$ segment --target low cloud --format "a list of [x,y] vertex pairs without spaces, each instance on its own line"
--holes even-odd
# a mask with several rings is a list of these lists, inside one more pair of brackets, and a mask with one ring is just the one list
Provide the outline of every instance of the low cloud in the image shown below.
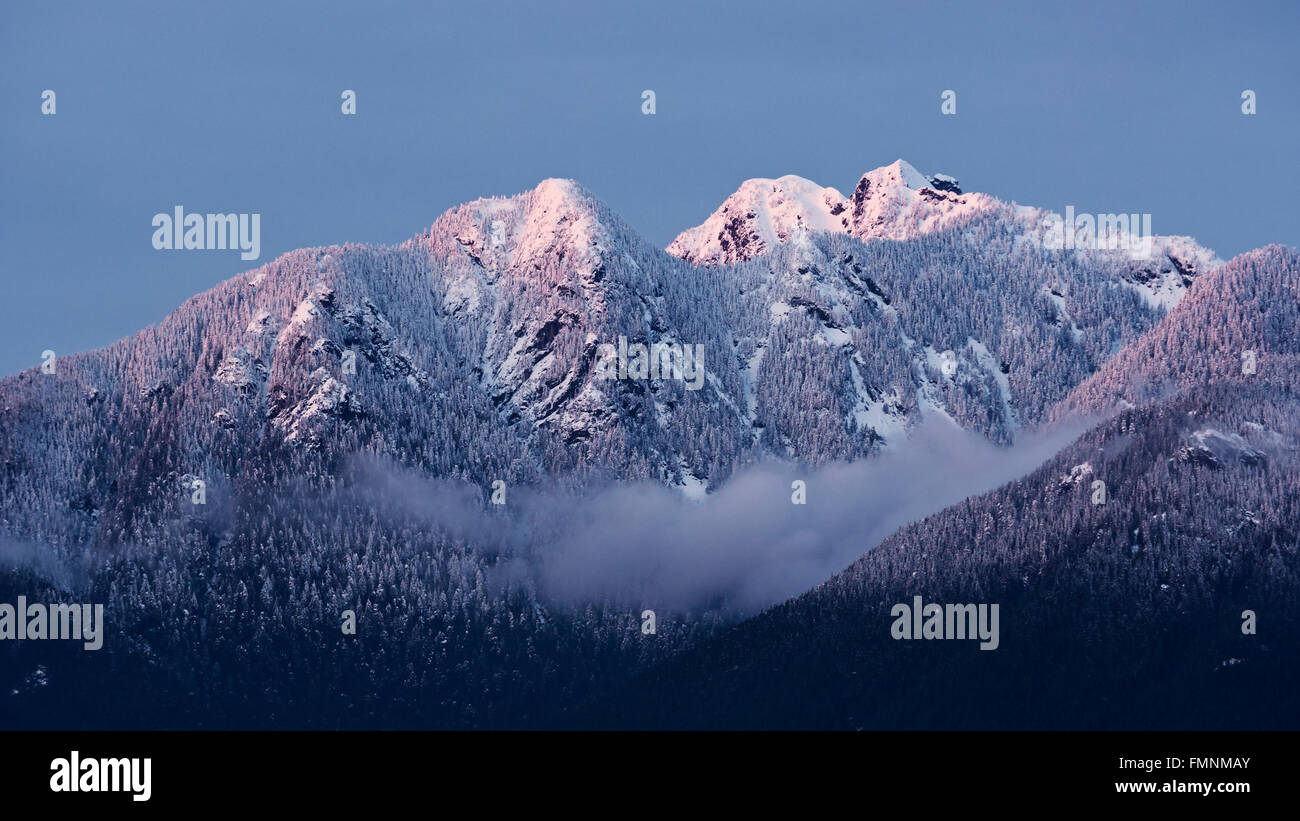
[[[999,448],[942,420],[930,420],[895,450],[874,459],[830,465],[808,474],[782,463],[759,465],[736,476],[701,503],[690,502],[672,490],[650,483],[615,487],[569,501],[562,511],[548,510],[557,500],[540,495],[521,500],[528,517],[545,520],[548,512],[565,517],[556,540],[533,554],[542,591],[571,605],[596,598],[653,608],[678,609],[720,608],[741,613],[752,612],[804,592],[836,574],[902,526],[1024,475],[1061,450],[1085,429],[1078,423],[1022,438],[1013,448]],[[806,504],[792,504],[792,484],[796,479],[806,482]]]
[[60,589],[70,589],[74,583],[74,574],[70,568],[57,557],[56,551],[49,547],[29,542],[0,537],[0,570],[27,572],[37,579]]
[[[621,484],[579,494],[513,486],[504,510],[485,505],[486,492],[465,484],[400,475],[370,477],[366,484],[382,505],[413,515],[452,536],[499,555],[495,576],[501,583],[533,587],[548,600],[572,606],[601,601],[631,608],[751,613],[799,594],[832,577],[900,527],[1027,474],[1065,447],[1090,425],[1078,420],[1023,437],[1014,447],[1001,448],[942,419],[931,418],[896,448],[876,458],[804,472],[787,463],[771,462],[742,471],[701,502],[691,501],[675,490],[653,483]],[[806,504],[792,504],[792,484],[797,479],[806,483]]]

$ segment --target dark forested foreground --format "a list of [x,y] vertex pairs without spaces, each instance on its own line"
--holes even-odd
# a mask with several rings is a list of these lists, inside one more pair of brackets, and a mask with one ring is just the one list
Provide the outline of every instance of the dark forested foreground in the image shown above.
[[[1130,411],[1092,431],[1046,466],[1001,490],[950,508],[896,534],[835,579],[667,662],[576,718],[586,726],[825,729],[1300,729],[1300,560],[1295,549],[1300,510],[1300,466],[1292,443],[1300,429],[1300,402],[1291,384],[1249,386],[1223,386],[1167,400],[1150,409]],[[977,642],[891,639],[892,606],[919,594],[928,602],[1000,602],[1000,647],[981,652]],[[1082,475],[1108,478],[1107,503],[1092,505]],[[1243,634],[1244,610],[1258,617],[1258,633]],[[1228,432],[1204,447],[1206,429]]]
[[[127,640],[90,654],[53,642],[6,643],[6,724],[33,727],[533,727],[902,729],[906,728],[1271,729],[1300,726],[1300,606],[1295,526],[1300,520],[1300,465],[1293,444],[1300,433],[1300,400],[1289,377],[1187,391],[1103,423],[1030,476],[906,528],[819,589],[714,636],[705,622],[660,618],[657,635],[642,635],[635,613],[598,609],[544,608],[522,592],[495,591],[457,545],[424,536],[418,524],[393,533],[338,489],[261,521],[252,515],[239,542],[116,557],[90,583],[88,600],[106,599]],[[891,607],[919,595],[928,602],[999,603],[1000,644],[982,652],[975,641],[893,640]],[[353,586],[368,589],[357,636],[341,635],[333,622]],[[4,594],[58,597],[53,589],[9,573]],[[1105,505],[1090,500],[1094,476],[1108,482]],[[1258,631],[1243,634],[1243,611],[1254,612]]]
[[[1213,267],[1178,243],[1149,267],[1117,255],[1049,251],[1025,242],[1027,217],[998,204],[898,242],[805,231],[758,257],[701,269],[654,249],[574,184],[551,180],[525,196],[457,208],[400,248],[297,251],[195,298],[158,325],[102,351],[59,358],[57,373],[25,372],[0,384],[0,602],[102,602],[108,628],[102,650],[61,641],[0,642],[0,726],[8,728],[352,728],[453,729],[635,727],[878,728],[1277,728],[1297,726],[1297,448],[1300,267],[1295,250],[1272,246]],[[1033,473],[912,524],[817,589],[757,615],[727,606],[734,589],[702,587],[669,608],[601,584],[593,553],[553,569],[572,520],[608,517],[584,492],[640,480],[630,493],[703,493],[713,506],[754,461],[776,458],[801,470],[876,459],[935,417],[1002,447],[1025,427],[1075,412],[1105,417],[1124,407]],[[619,339],[703,345],[710,378],[693,390],[677,380],[596,380],[597,343]],[[998,644],[892,638],[892,607],[919,597],[930,603],[998,605]],[[798,538],[839,538],[824,514],[830,495],[811,489]],[[632,514],[599,528],[608,548],[671,523]],[[1151,282],[1187,292],[1166,317]],[[791,505],[789,485],[754,502],[750,510]],[[569,502],[530,507],[530,492]],[[881,489],[853,487],[865,506]],[[488,502],[499,482],[510,502]]]
[[[1165,320],[1106,365],[1062,404],[1084,409],[1114,401],[1147,403],[1102,423],[1030,476],[907,527],[831,581],[667,662],[609,700],[578,715],[593,726],[798,728],[1271,729],[1300,727],[1300,400],[1300,273],[1293,250],[1266,249],[1235,261],[1191,293]],[[917,596],[931,603],[1000,603],[1001,641],[997,651],[983,653],[973,641],[893,640],[891,607]],[[1231,354],[1245,338],[1267,351],[1267,370],[1246,373]],[[1096,505],[1096,481],[1105,482],[1105,503]]]

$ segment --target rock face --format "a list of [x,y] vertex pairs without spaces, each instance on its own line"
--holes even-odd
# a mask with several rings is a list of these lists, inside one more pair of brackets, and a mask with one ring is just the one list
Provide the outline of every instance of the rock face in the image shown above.
[[962,193],[958,180],[950,176],[943,174],[936,174],[929,177],[930,185],[934,190],[956,194]]

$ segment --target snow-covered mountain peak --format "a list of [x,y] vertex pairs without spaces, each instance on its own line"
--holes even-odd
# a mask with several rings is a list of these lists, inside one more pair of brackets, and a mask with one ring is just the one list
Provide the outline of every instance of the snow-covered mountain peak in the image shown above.
[[747,180],[702,224],[680,234],[668,248],[668,252],[693,263],[707,265],[728,264],[749,259],[771,250],[798,232],[809,230],[844,232],[848,226],[846,217],[847,201],[840,192],[795,175],[787,175],[776,179],[758,178]]
[[588,191],[572,179],[549,178],[541,181],[534,189],[520,196],[523,202],[525,221],[528,226],[536,231],[555,231],[566,230],[572,233],[574,227],[580,227],[585,238],[592,238],[599,232],[605,217],[603,205]]
[[571,179],[547,178],[532,189],[513,196],[482,198],[451,209],[434,223],[430,233],[454,238],[469,257],[488,271],[496,272],[531,259],[552,255],[559,257],[594,256],[611,245],[610,235],[633,233],[581,185]]
[[667,249],[673,255],[699,265],[728,264],[747,260],[768,252],[800,231],[826,231],[847,234],[866,240],[880,238],[900,240],[945,227],[962,217],[1000,205],[996,200],[982,195],[963,195],[955,178],[940,174],[928,177],[903,159],[868,172],[859,181],[847,199],[839,191],[791,174],[777,179],[751,179],[742,184],[704,223],[681,233]]
[[523,223],[516,242],[516,253],[540,252],[553,250],[560,244],[579,249],[605,245],[602,239],[607,233],[600,205],[592,195],[573,180],[550,178],[542,181],[535,189],[524,196],[525,205]]
[[891,164],[869,172],[863,176],[878,185],[901,185],[909,189],[918,191],[922,188],[931,187],[930,179],[919,172],[908,162],[900,158]]
[[448,214],[465,213],[484,220],[490,230],[493,222],[530,224],[534,227],[553,226],[563,221],[576,219],[586,216],[596,216],[597,202],[591,194],[573,179],[549,178],[543,180],[534,188],[515,195],[481,198],[450,210]]
[[1003,206],[999,201],[981,194],[963,194],[955,178],[941,174],[928,177],[900,158],[893,163],[866,173],[859,181],[852,194],[849,233],[863,240],[878,239],[902,240],[945,228],[963,218]]

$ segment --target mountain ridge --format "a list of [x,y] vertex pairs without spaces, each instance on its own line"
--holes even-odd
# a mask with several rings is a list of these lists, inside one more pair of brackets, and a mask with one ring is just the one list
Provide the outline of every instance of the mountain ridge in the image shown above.
[[[549,599],[524,570],[557,531],[545,516],[499,531],[465,526],[466,516],[511,521],[489,498],[604,488],[700,501],[754,463],[777,458],[798,471],[873,457],[905,441],[928,419],[1008,446],[1076,395],[1109,412],[1126,351],[1177,350],[1145,342],[1189,316],[1212,329],[1215,298],[1294,293],[1295,251],[1274,248],[1216,267],[1171,246],[1152,262],[1103,251],[1047,249],[1025,240],[1025,214],[998,210],[893,241],[802,229],[754,257],[729,265],[694,265],[650,244],[582,186],[547,179],[531,192],[459,205],[400,246],[339,245],[291,251],[189,299],[160,322],[102,349],[59,358],[54,374],[29,370],[0,381],[0,549],[41,558],[0,569],[0,589],[46,601],[73,591],[107,605],[114,677],[55,646],[8,647],[0,711],[16,720],[62,708],[69,722],[96,726],[126,717],[167,726],[358,726],[508,727],[545,725],[538,704],[572,707],[653,668],[699,693],[661,660],[715,632],[716,616],[660,610],[654,642],[624,605],[565,606]],[[1228,529],[1286,545],[1288,508],[1257,481],[1268,470],[1289,480],[1290,395],[1276,381],[1292,360],[1263,343],[1260,379],[1205,388],[1186,374],[1173,396],[1120,413],[1031,477],[900,530],[876,559],[891,577],[972,565],[961,538],[1051,527],[1051,544],[1081,545],[1100,521],[1109,534],[1085,554],[1053,553],[1049,590],[1078,590],[1119,573],[1115,548],[1157,544],[1162,532],[1139,503],[1167,486],[1211,488],[1209,510],[1164,496],[1193,549],[1145,565],[1135,584],[1195,578],[1194,568],[1224,559],[1196,544]],[[708,375],[697,391],[672,378],[600,380],[595,373],[601,343],[700,345]],[[850,651],[831,647],[844,662],[818,686],[792,680],[793,693],[823,693],[831,710],[814,716],[786,710],[787,719],[859,727]],[[1036,569],[1036,543],[1007,554],[985,539],[976,588],[1011,591],[1005,557]],[[1294,310],[1247,302],[1240,325],[1278,343],[1295,323]],[[1082,477],[1105,471],[1115,499],[1106,511],[1080,510]],[[1269,588],[1252,568],[1224,564],[1218,580]],[[366,641],[339,635],[337,613],[356,612]],[[1289,568],[1284,550],[1248,554],[1261,567]],[[603,513],[579,504],[562,507],[560,522]],[[1116,461],[1137,432],[1145,461]],[[903,668],[905,681],[928,687],[932,670]],[[719,708],[707,720],[744,725],[747,717]],[[1162,593],[1135,587],[1158,614]],[[1268,608],[1290,606],[1273,591],[1261,599]],[[1055,704],[1085,715],[1078,699]],[[78,686],[98,669],[94,692]],[[614,527],[656,527],[633,518]]]

